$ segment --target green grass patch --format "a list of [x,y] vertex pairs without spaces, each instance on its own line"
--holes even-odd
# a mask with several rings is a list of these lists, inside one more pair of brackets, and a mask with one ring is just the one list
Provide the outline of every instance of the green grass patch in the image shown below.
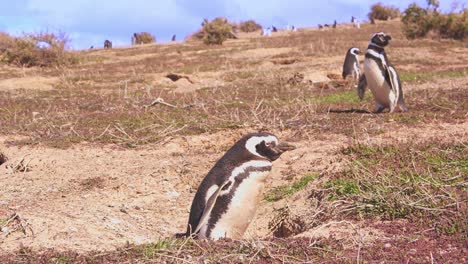
[[325,188],[329,189],[333,189],[333,193],[328,197],[332,200],[335,200],[340,197],[345,197],[351,195],[359,194],[360,193],[359,184],[356,180],[350,179],[335,179],[330,181],[325,184]]
[[356,92],[354,91],[344,91],[346,92],[330,93],[332,94],[321,95],[313,98],[313,102],[315,103],[322,104],[328,104],[345,103],[356,104],[360,102],[360,100]]
[[285,185],[277,187],[265,194],[264,199],[269,202],[272,202],[280,200],[286,197],[290,196],[306,187],[308,183],[317,178],[317,174],[308,174],[303,177],[298,181],[295,182],[291,185]]
[[466,143],[445,145],[434,143],[429,144],[376,146],[362,145],[356,145],[346,148],[342,152],[349,160],[348,166],[341,172],[332,176],[323,186],[327,189],[327,200],[346,200],[352,205],[346,213],[369,217],[377,216],[384,219],[407,218],[421,219],[428,217],[435,220],[434,215],[443,215],[449,217],[460,214],[457,204],[467,199],[465,194],[468,177],[468,148]]
[[468,76],[468,71],[456,71],[452,72],[434,73],[408,73],[400,75],[401,81],[413,81],[426,80],[434,78],[459,78],[463,77]]
[[158,257],[158,255],[165,251],[172,249],[178,246],[177,240],[171,239],[164,239],[154,243],[146,244],[139,248],[140,254],[144,256],[145,258],[150,259],[154,259]]

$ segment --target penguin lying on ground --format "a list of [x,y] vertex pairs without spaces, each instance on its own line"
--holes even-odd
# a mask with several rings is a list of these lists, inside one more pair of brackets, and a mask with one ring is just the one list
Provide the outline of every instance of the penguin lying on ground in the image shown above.
[[383,47],[388,46],[391,36],[383,32],[380,32],[373,35],[366,51],[364,63],[364,72],[359,81],[358,90],[358,94],[361,100],[364,96],[366,86],[368,86],[372,92],[377,106],[377,112],[382,112],[385,108],[389,108],[391,114],[398,107],[400,111],[404,112],[408,111],[404,101],[403,93],[400,79],[395,68],[393,66],[389,61]]
[[350,75],[358,81],[360,77],[359,61],[358,56],[360,54],[360,50],[358,48],[352,47],[347,51],[345,59],[343,66],[343,70],[342,75],[344,80],[345,79]]
[[255,214],[259,202],[262,196],[262,191],[267,177],[272,167],[272,161],[278,159],[283,152],[296,148],[286,142],[280,143],[275,135],[268,133],[255,133],[245,136],[232,146],[209,172],[200,185],[196,193],[192,204],[186,233],[176,234],[176,237],[187,237],[191,236],[195,238],[218,239],[223,238],[240,239],[249,225]]

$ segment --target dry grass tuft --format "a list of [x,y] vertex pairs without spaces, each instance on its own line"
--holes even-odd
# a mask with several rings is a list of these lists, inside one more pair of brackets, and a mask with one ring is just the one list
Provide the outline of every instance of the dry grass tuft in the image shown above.
[[88,178],[81,181],[80,184],[83,190],[87,191],[95,189],[101,189],[105,187],[105,179],[104,179],[101,177],[91,177],[93,178]]

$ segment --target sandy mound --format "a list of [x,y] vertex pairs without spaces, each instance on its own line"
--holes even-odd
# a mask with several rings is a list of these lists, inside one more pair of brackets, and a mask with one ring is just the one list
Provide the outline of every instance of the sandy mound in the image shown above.
[[309,81],[313,83],[322,82],[327,82],[331,80],[327,77],[327,72],[317,71],[313,71],[313,70],[311,71],[307,71],[303,73],[304,75],[304,79],[305,81]]
[[232,54],[230,57],[236,59],[249,59],[262,58],[287,53],[294,51],[292,48],[262,48],[258,49],[252,49]]
[[13,90],[19,89],[42,90],[53,90],[59,81],[59,77],[49,77],[33,76],[35,77],[14,78],[6,79],[0,81],[0,90]]

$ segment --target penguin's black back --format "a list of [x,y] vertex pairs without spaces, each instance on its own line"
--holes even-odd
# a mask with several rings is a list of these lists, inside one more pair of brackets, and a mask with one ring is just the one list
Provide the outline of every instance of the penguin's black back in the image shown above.
[[354,48],[350,48],[349,50],[348,48],[343,66],[343,70],[342,75],[343,79],[345,79],[347,75],[352,75],[352,74],[354,70],[354,63],[357,62],[356,55],[355,57],[352,53],[351,55],[351,50]]

